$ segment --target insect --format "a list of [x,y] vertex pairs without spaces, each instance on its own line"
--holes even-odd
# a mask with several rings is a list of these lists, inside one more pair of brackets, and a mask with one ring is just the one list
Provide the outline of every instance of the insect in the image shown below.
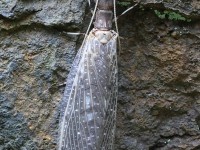
[[[77,54],[71,68],[70,72],[68,76],[65,90],[61,105],[62,109],[61,110],[58,150],[112,150],[113,146],[115,129],[117,102],[117,52],[117,46],[116,48],[118,34],[112,30],[113,14],[112,10],[115,6],[115,0],[96,0],[94,12],[91,22],[95,16],[94,28],[90,31],[84,40],[82,45]],[[114,15],[116,19],[116,10],[114,9]]]

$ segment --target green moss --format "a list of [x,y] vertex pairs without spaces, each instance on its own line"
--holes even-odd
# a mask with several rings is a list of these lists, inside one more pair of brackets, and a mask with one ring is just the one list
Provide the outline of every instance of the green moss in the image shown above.
[[117,1],[117,3],[118,5],[128,7],[126,6],[131,6],[131,1],[133,0],[125,0],[123,1]]
[[161,19],[167,19],[177,21],[185,21],[190,22],[191,20],[192,19],[188,19],[184,17],[180,14],[172,11],[166,10],[162,12],[158,11],[159,10],[154,10],[155,14]]

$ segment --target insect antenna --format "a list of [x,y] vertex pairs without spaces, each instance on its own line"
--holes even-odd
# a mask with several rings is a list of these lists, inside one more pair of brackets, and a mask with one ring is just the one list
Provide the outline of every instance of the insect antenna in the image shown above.
[[[127,9],[118,16],[117,15],[116,20],[118,20],[120,16],[121,17],[122,16],[134,8],[142,2],[140,0],[139,2],[132,6]],[[115,19],[115,18],[114,17],[114,19]],[[114,21],[114,20],[113,19],[113,21]]]
[[123,16],[125,14],[134,8],[141,3],[141,0],[137,3],[129,8],[123,12],[118,16],[116,14],[116,0],[114,0],[114,17],[113,21],[115,22],[116,31],[118,35],[118,39],[119,51],[119,56],[120,54],[122,49],[121,46],[120,38],[119,34],[117,21],[119,17]]
[[83,42],[81,46],[81,48],[82,48],[85,42],[88,35],[89,31],[94,19],[96,12],[99,0],[96,0],[96,2],[93,14],[88,27],[86,32],[85,35]]
[[118,35],[118,40],[119,50],[119,54],[120,56],[121,48],[121,44],[119,36],[119,33],[117,21],[116,8],[116,0],[114,0],[114,19],[116,31]]

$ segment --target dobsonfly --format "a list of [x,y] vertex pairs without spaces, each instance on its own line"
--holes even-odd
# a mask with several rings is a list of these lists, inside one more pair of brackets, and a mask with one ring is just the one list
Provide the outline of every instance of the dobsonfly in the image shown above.
[[[86,32],[86,36],[76,56],[67,79],[66,86],[61,104],[60,124],[58,150],[112,150],[114,145],[114,139],[117,104],[117,71],[118,73],[117,64],[117,46],[116,48],[118,34],[112,30],[113,15],[116,19],[115,0],[94,0],[95,6],[93,16],[90,23],[90,26],[95,16],[94,28],[87,34],[89,30]],[[117,28],[117,24],[115,19],[116,30]],[[114,15],[112,10],[114,7]]]

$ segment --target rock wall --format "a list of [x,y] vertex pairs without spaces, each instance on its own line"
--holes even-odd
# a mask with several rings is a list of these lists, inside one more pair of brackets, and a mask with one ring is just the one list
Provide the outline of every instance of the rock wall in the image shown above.
[[[200,34],[200,2],[197,0],[163,1],[143,0],[141,5],[128,13],[119,19],[119,28],[120,32],[122,49],[119,58],[119,94],[115,150],[196,150],[200,149]],[[85,30],[81,27],[87,27],[86,23],[90,17],[84,18],[86,5],[86,1],[80,0],[39,0],[35,1],[23,0],[6,0],[0,1],[0,150],[54,150],[56,146],[56,139],[58,123],[58,105],[63,93],[65,79],[77,50],[77,37],[66,35],[63,31],[75,32]],[[161,19],[155,15],[154,10],[170,10],[193,20],[189,22]],[[118,11],[123,8],[119,4]]]
[[[200,1],[176,1],[166,2],[146,1],[141,9],[135,9],[124,17],[121,17],[119,21],[120,27],[120,35],[122,38],[122,49],[119,62],[119,89],[117,135],[116,136],[116,149],[123,150],[200,150],[200,72],[200,23],[199,19],[200,7]],[[164,19],[160,19],[155,15],[154,10],[164,11],[168,9],[191,19],[191,22]]]
[[5,1],[4,0],[0,2],[0,90],[0,150],[36,150],[40,149],[47,150],[55,150],[58,121],[58,114],[57,107],[62,95],[64,86],[63,85],[71,64],[76,53],[76,37],[70,37],[65,35],[62,31],[76,31],[82,23],[83,19],[86,2],[79,0],[60,0],[26,1],[19,0]]

